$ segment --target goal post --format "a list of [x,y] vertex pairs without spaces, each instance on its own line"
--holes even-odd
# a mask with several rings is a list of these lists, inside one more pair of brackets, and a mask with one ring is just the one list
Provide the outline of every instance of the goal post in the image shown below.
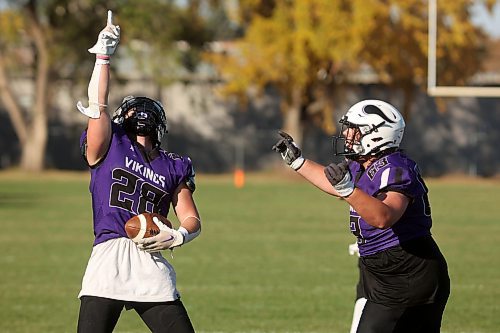
[[437,83],[437,58],[436,54],[437,44],[437,0],[429,0],[428,9],[428,66],[427,89],[428,95],[438,97],[500,97],[500,87],[463,86],[439,86]]

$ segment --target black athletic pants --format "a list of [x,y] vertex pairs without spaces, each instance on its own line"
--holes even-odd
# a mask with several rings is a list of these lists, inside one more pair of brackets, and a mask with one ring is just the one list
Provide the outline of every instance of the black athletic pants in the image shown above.
[[442,316],[446,302],[441,302],[410,307],[390,307],[375,303],[368,300],[364,306],[361,318],[358,327],[357,332],[362,333],[439,333],[441,324]]
[[182,303],[179,299],[171,302],[129,302],[98,297],[90,296],[82,296],[77,331],[79,333],[108,333],[112,332],[117,323],[124,306],[127,310],[134,309],[152,332],[177,333],[193,333],[194,329],[188,316],[187,312]]
[[360,276],[361,292],[368,300],[363,310],[357,330],[358,333],[439,333],[443,314],[450,292],[450,283],[446,261],[431,236],[427,236],[412,240],[395,247],[376,254],[360,258]]

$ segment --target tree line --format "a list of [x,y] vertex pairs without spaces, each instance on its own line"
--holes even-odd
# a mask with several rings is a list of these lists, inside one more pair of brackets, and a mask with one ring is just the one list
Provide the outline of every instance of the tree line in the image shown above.
[[[213,66],[220,84],[221,97],[237,96],[243,109],[252,92],[259,93],[271,88],[279,94],[284,128],[300,141],[306,124],[314,124],[330,134],[335,133],[335,96],[354,80],[355,75],[367,70],[389,89],[401,91],[404,97],[403,113],[408,122],[414,115],[410,111],[416,87],[425,90],[427,70],[428,3],[420,0],[294,0],[242,0],[231,2],[212,0],[163,1],[157,0],[130,1],[126,0],[99,1],[95,0],[7,0],[6,5],[0,8],[0,111],[7,112],[21,148],[19,166],[25,170],[37,171],[43,169],[48,133],[48,115],[54,104],[54,90],[60,80],[69,80],[76,87],[88,81],[94,59],[86,51],[94,42],[109,9],[113,11],[123,33],[118,57],[131,57],[149,80],[157,84],[159,95],[163,86],[195,76],[202,64]],[[471,21],[471,0],[438,0],[438,31],[437,52],[439,84],[458,85],[465,82],[480,69],[489,37]],[[17,77],[29,77],[33,82],[34,96],[28,107],[20,103],[24,92],[14,90],[10,83]],[[484,0],[484,4],[491,10],[496,1]]]

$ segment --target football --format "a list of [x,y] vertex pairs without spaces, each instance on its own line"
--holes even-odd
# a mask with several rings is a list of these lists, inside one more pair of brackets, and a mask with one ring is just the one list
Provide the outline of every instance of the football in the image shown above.
[[159,214],[146,212],[133,217],[128,220],[125,224],[125,230],[128,236],[132,241],[137,242],[144,238],[152,237],[158,234],[160,230],[157,225],[153,222],[153,218],[156,217],[162,222],[169,227],[172,228],[171,222],[165,217]]

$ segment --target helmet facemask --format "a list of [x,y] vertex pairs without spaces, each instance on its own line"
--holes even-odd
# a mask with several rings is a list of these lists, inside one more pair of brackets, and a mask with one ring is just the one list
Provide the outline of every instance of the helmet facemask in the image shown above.
[[116,123],[122,126],[126,132],[139,136],[149,136],[153,142],[154,148],[160,145],[162,137],[167,131],[165,114],[163,108],[160,103],[146,97],[137,97],[127,96],[120,107],[115,112],[112,119]]
[[337,156],[353,157],[359,155],[363,149],[361,145],[361,132],[357,125],[348,122],[345,116],[340,120],[341,128],[341,133],[337,136],[333,136],[333,145],[334,155]]

